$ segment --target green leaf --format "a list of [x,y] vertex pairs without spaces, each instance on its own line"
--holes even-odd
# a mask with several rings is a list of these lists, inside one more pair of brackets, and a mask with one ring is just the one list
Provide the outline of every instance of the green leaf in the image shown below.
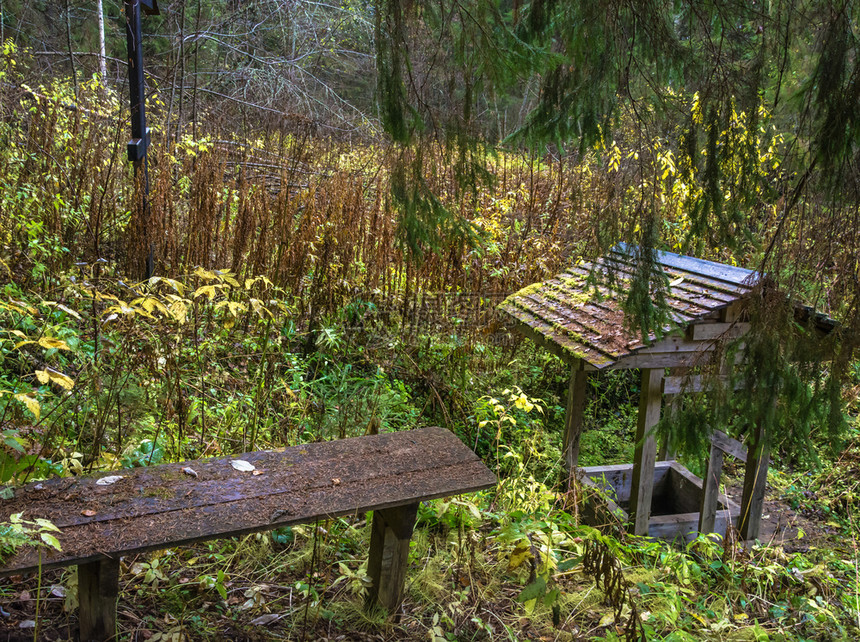
[[560,591],[557,587],[547,592],[543,599],[544,605],[546,606],[550,606],[556,603],[560,595]]
[[558,571],[561,572],[567,571],[581,564],[582,560],[582,556],[578,556],[573,558],[566,560],[558,564]]
[[525,587],[516,599],[518,602],[522,603],[530,600],[537,599],[545,595],[547,586],[546,581],[543,577],[538,577],[534,582]]
[[50,521],[46,519],[40,518],[36,518],[35,523],[43,530],[48,530],[58,532],[60,532],[60,529]]
[[56,537],[51,534],[46,532],[40,533],[40,537],[44,543],[50,546],[59,551],[61,550],[61,546],[59,541]]

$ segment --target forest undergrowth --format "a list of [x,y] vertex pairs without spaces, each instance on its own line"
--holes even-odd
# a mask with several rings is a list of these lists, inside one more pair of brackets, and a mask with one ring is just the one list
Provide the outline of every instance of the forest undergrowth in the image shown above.
[[[579,522],[577,497],[558,492],[567,370],[560,360],[509,333],[494,312],[494,305],[513,290],[544,278],[596,247],[596,238],[626,224],[623,207],[609,224],[594,214],[618,203],[626,151],[538,158],[513,152],[491,158],[492,187],[443,205],[461,208],[467,232],[434,237],[426,230],[404,231],[391,197],[390,148],[366,141],[323,139],[308,126],[261,129],[258,139],[240,139],[222,130],[158,139],[159,97],[154,93],[149,209],[141,208],[124,155],[125,132],[118,99],[94,82],[79,87],[76,99],[68,84],[27,85],[26,56],[7,47],[0,62],[0,283],[0,480],[5,486],[48,477],[119,469],[433,425],[451,428],[500,476],[496,490],[422,504],[411,552],[407,597],[397,622],[362,610],[369,528],[366,519],[341,519],[139,556],[122,561],[119,639],[180,642],[199,639],[534,640],[851,640],[860,636],[857,523],[860,446],[857,429],[860,368],[846,392],[853,433],[845,449],[831,457],[824,439],[811,438],[817,469],[775,457],[770,496],[806,517],[809,530],[790,545],[769,541],[753,547],[701,537],[682,547],[595,530]],[[75,631],[75,571],[4,579],[0,585],[0,627],[13,639],[70,639]],[[580,460],[586,464],[630,462],[639,383],[629,372],[595,379]],[[679,242],[686,231],[682,195],[666,182],[664,224]],[[457,189],[443,149],[425,161],[436,194]],[[37,540],[44,531],[26,523],[0,526],[3,550]],[[671,157],[657,149],[652,159],[669,182]],[[720,250],[708,257],[745,264],[754,258]],[[409,250],[407,238],[419,239],[420,256]],[[142,279],[148,260],[154,275]]]

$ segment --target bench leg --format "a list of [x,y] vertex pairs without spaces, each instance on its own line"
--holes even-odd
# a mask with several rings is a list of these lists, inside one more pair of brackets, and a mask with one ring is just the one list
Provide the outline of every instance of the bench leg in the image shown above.
[[418,503],[389,509],[374,511],[368,565],[368,573],[373,583],[369,589],[366,602],[366,608],[372,608],[378,605],[384,608],[390,613],[395,613],[401,604],[405,577],[408,566],[409,545],[417,515]]
[[116,605],[118,594],[119,561],[114,559],[102,560],[78,565],[78,587],[80,638],[82,642],[103,642],[115,639],[116,627]]

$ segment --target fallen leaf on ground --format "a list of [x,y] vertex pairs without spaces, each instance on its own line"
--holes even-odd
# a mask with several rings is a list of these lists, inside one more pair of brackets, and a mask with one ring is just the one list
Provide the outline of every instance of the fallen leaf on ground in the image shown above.
[[96,485],[111,485],[124,478],[123,476],[119,475],[111,476],[104,477],[96,481]]
[[255,470],[255,466],[249,462],[242,460],[233,460],[231,463],[232,467],[237,470],[243,472],[250,472]]
[[260,616],[250,621],[250,624],[259,626],[262,625],[267,625],[276,621],[280,619],[283,616],[279,614],[269,613]]

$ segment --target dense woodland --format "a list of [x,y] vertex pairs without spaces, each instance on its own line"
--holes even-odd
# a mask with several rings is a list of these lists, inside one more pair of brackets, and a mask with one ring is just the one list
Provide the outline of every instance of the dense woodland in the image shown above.
[[[124,559],[119,608],[119,639],[568,640],[851,640],[860,637],[858,522],[860,375],[860,4],[847,0],[585,2],[468,0],[354,2],[173,0],[143,18],[150,146],[145,177],[126,161],[129,111],[123,5],[115,2],[0,0],[0,480],[4,485],[437,425],[451,429],[499,475],[497,489],[420,505],[405,602],[398,621],[362,610],[369,522],[346,518]],[[667,318],[660,297],[668,285],[649,270],[655,248],[764,271],[770,287],[755,292],[743,376],[767,382],[767,388],[717,389],[675,409],[658,428],[690,470],[702,474],[709,429],[740,435],[749,422],[765,422],[774,437],[767,506],[773,521],[790,520],[792,538],[749,546],[702,536],[684,548],[581,524],[578,497],[560,486],[561,444],[569,371],[561,360],[511,331],[495,308],[506,296],[625,241],[641,247],[642,272],[621,292],[632,333],[659,333]],[[0,628],[12,639],[69,639],[75,632],[74,571],[0,579]],[[638,373],[618,371],[592,380],[580,459],[582,465],[631,462],[639,382]],[[839,322],[823,359],[798,328],[792,305],[800,300]],[[25,520],[0,525],[0,550],[50,543],[49,530]],[[728,487],[737,486],[744,470],[729,468]]]

